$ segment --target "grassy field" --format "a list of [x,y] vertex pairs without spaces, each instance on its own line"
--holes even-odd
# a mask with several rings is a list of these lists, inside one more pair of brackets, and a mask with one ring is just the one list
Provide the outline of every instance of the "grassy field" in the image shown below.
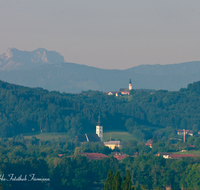
[[54,140],[58,140],[62,138],[69,138],[67,139],[71,138],[65,133],[61,133],[49,132],[44,132],[46,133],[41,133],[37,134],[39,133],[33,134],[24,134],[24,138],[31,139],[32,137],[36,137],[38,139],[46,141],[56,139]]
[[200,155],[200,150],[192,150],[192,151],[179,152],[175,152],[172,154],[189,154]]
[[108,141],[110,140],[110,136],[111,134],[111,139],[125,141],[133,140],[137,140],[133,135],[127,132],[114,132],[110,131],[112,132],[107,132],[103,133],[103,139],[104,141]]
[[[31,139],[32,137],[36,137],[38,139],[46,141],[51,140],[56,140],[56,141],[60,139],[65,138],[69,140],[73,139],[65,133],[46,132],[45,132],[43,133],[31,133],[23,134],[24,138],[27,139]],[[124,142],[131,140],[136,140],[138,139],[131,134],[127,132],[123,131],[110,131],[108,132],[104,132],[103,136],[104,134],[103,140],[105,141],[109,141],[110,139],[110,134],[112,140],[117,140],[126,141]],[[11,139],[10,137],[9,139]]]

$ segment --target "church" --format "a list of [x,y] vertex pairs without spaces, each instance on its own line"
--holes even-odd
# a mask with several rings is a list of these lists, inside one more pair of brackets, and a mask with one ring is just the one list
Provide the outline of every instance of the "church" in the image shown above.
[[100,121],[100,116],[99,114],[98,121],[96,128],[96,134],[91,134],[77,135],[77,136],[76,140],[82,143],[85,142],[98,142],[103,141],[103,126],[101,126]]
[[104,92],[108,95],[113,95],[118,96],[125,95],[129,95],[129,91],[132,90],[132,84],[131,79],[130,77],[129,83],[129,87],[127,88],[120,88],[118,92]]
[[129,96],[129,91],[132,90],[132,84],[131,79],[130,77],[129,84],[129,88],[121,88],[120,87],[119,92],[121,92],[121,94],[128,94]]
[[[99,114],[98,121],[96,128],[96,134],[91,134],[77,135],[77,136],[76,140],[82,143],[85,142],[103,142],[103,126],[101,124],[100,120],[100,116]],[[113,149],[117,148],[116,147],[120,149],[122,146],[122,145],[121,141],[111,141],[111,140],[107,142],[104,142],[104,146],[106,146],[113,150]]]

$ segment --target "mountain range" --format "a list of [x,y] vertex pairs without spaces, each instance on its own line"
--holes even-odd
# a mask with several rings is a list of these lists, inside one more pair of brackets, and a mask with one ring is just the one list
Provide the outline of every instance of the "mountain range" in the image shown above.
[[88,66],[74,63],[65,62],[64,57],[59,53],[41,48],[33,51],[23,51],[13,48],[9,48],[4,54],[0,55],[0,79],[7,82],[32,87],[41,87],[52,91],[53,90],[70,93],[77,93],[88,90],[111,91],[117,91],[121,88],[127,88],[129,80],[131,77],[133,89],[156,89],[154,90],[162,89],[171,91],[174,90],[178,90],[183,87],[184,89],[190,83],[200,80],[200,61],[187,62],[178,64],[158,65],[160,64],[152,65],[142,65],[123,70],[119,70],[113,69],[114,70],[102,69]]

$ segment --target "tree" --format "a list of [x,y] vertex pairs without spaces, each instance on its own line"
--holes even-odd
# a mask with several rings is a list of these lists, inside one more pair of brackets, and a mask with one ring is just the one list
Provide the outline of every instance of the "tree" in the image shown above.
[[74,150],[74,155],[78,155],[76,154],[83,152],[83,148],[81,147],[76,147],[75,152]]
[[105,180],[104,190],[112,190],[112,188],[114,177],[113,171],[110,169],[109,170],[106,181]]
[[51,186],[56,189],[59,189],[60,188],[62,184],[62,180],[59,166],[57,166],[53,171],[53,173],[51,179]]
[[124,178],[124,180],[122,184],[122,190],[131,190],[132,185],[130,171],[128,170],[127,169],[126,174]]
[[122,179],[120,175],[120,171],[118,169],[116,173],[117,174],[115,174],[113,182],[113,186],[112,190],[121,190],[121,185]]

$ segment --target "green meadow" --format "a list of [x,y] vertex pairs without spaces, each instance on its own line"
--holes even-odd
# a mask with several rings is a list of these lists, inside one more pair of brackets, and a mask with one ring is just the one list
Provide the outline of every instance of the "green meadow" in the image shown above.
[[[72,140],[70,136],[65,133],[48,132],[44,132],[44,133],[32,133],[23,134],[24,138],[27,139],[31,139],[32,137],[36,137],[38,139],[46,141],[51,140],[57,140],[65,138],[65,139]],[[111,136],[112,141],[113,140],[118,140],[128,142],[126,141],[132,140],[136,140],[138,139],[131,134],[127,132],[123,131],[111,131],[109,132],[104,132],[103,136],[103,140],[105,141],[109,141]]]
[[174,152],[174,154],[189,154],[200,155],[200,150],[190,150],[192,151],[179,152]]
[[114,132],[110,131],[112,132],[107,132],[103,133],[103,140],[105,141],[109,141],[111,136],[112,141],[113,140],[117,140],[116,141],[118,140],[125,141],[125,142],[131,140],[137,140],[133,135],[127,132]]

